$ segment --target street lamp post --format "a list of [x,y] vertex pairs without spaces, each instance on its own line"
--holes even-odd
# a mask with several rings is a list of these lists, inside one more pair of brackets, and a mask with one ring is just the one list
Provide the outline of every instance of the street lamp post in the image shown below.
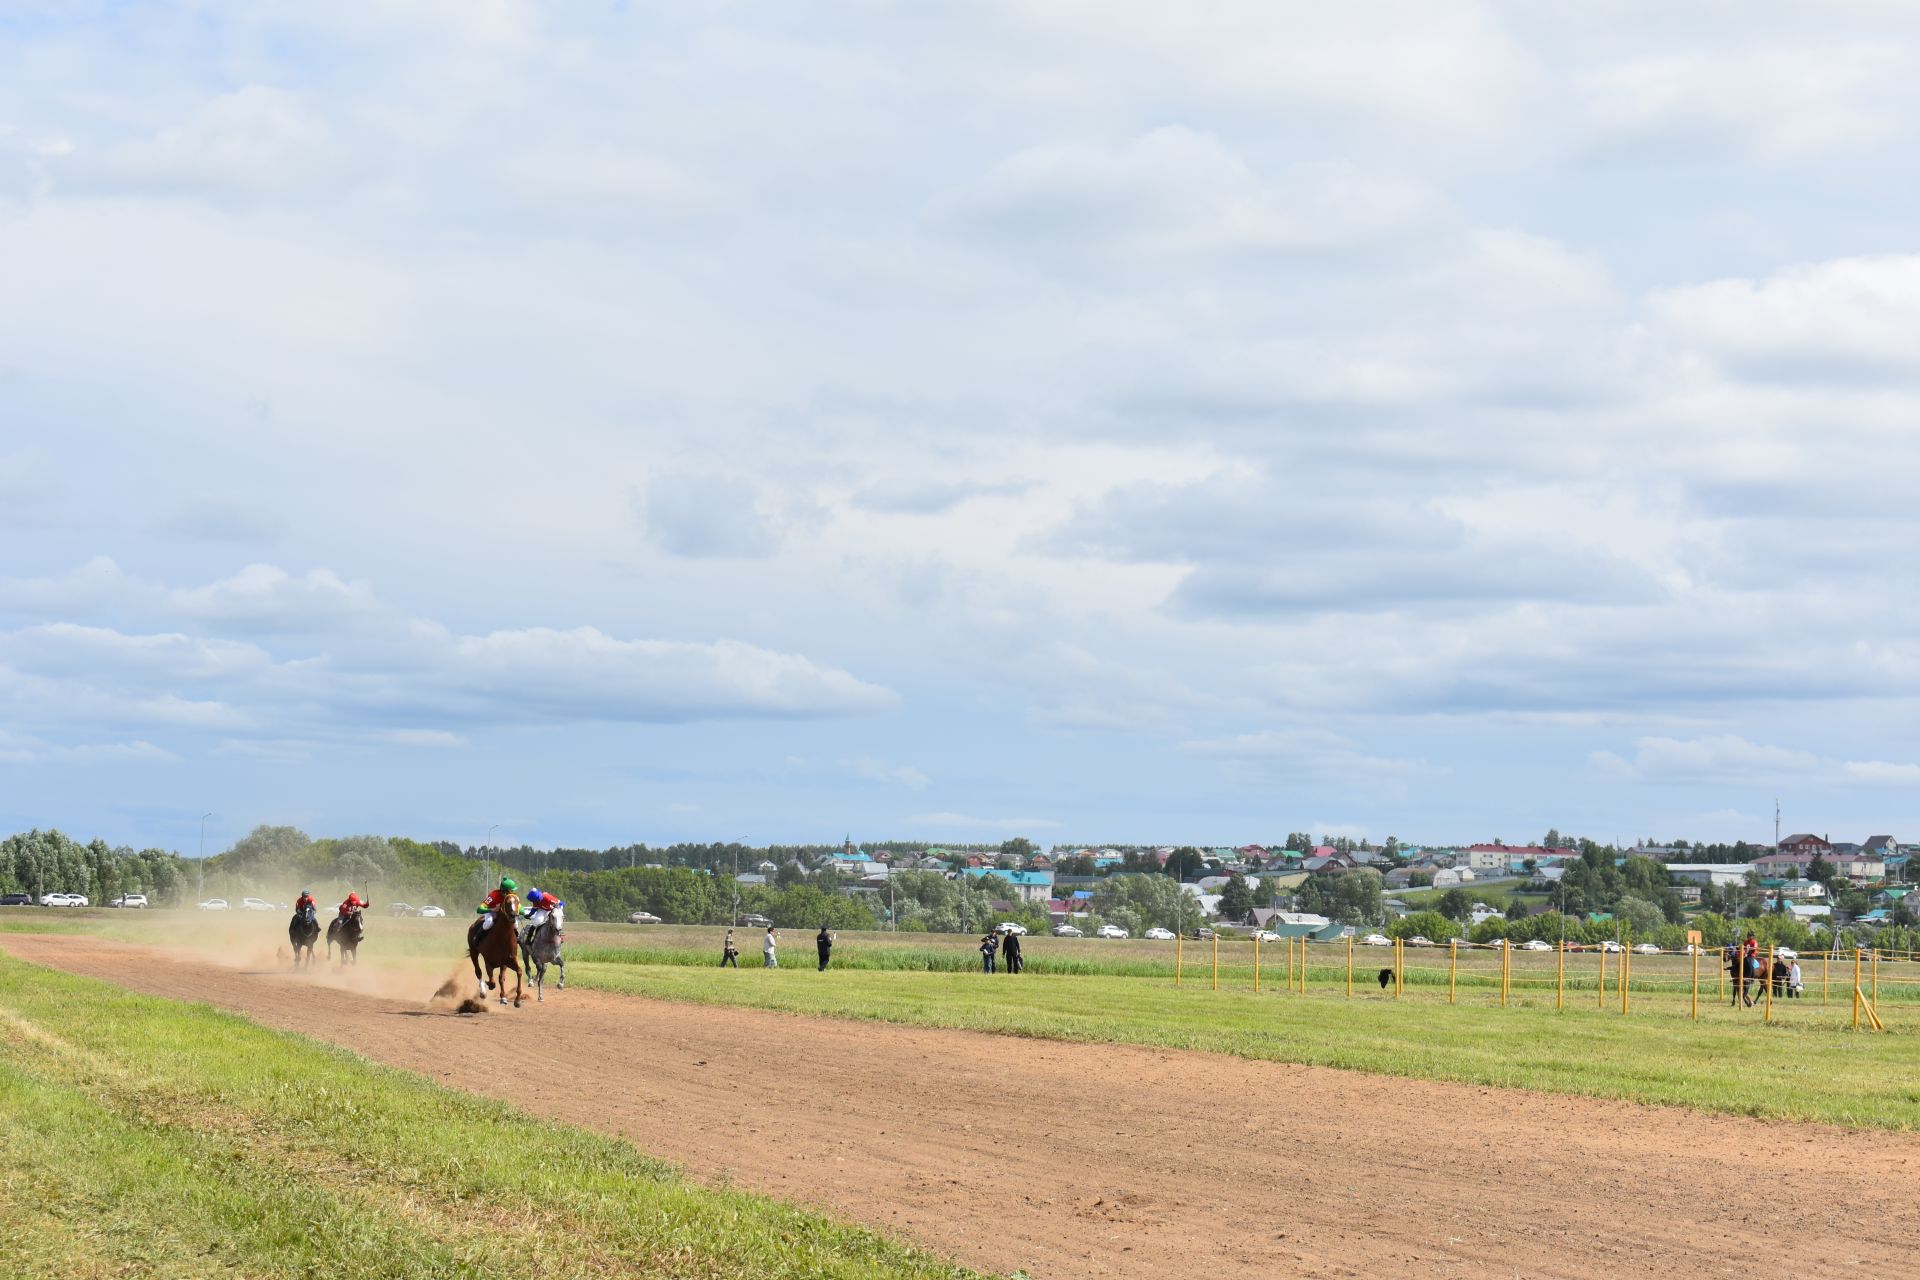
[[213,816],[210,812],[201,815],[198,854],[196,862],[197,901],[204,901],[204,846],[205,826],[207,819]]

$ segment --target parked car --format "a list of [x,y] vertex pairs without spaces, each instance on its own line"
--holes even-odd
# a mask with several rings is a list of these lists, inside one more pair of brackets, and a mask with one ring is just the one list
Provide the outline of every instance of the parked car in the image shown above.
[[1250,935],[1254,941],[1262,943],[1270,943],[1282,941],[1281,935],[1265,930],[1258,930]]
[[275,909],[275,905],[258,897],[243,897],[240,909],[250,911],[271,911]]
[[108,907],[139,909],[147,908],[149,904],[147,896],[139,893],[126,893],[116,897],[107,903]]
[[1198,940],[1204,941],[1213,939],[1215,935],[1213,930],[1206,928],[1198,928],[1192,936]]
[[1661,949],[1657,945],[1650,943],[1642,943],[1634,946],[1633,951],[1638,954],[1649,955],[1657,955],[1661,953]]
[[212,898],[198,903],[198,910],[225,911],[230,909],[227,900],[219,898]]
[[29,906],[34,905],[34,900],[30,893],[22,891],[0,895],[0,906]]
[[1431,947],[1435,944],[1429,939],[1421,935],[1415,935],[1406,939],[1406,945],[1417,947]]
[[42,906],[65,907],[85,907],[89,905],[89,901],[84,895],[60,892],[53,892],[42,896],[41,902]]
[[1798,958],[1798,952],[1791,948],[1782,946],[1775,948],[1774,955],[1778,958],[1790,960],[1794,960]]
[[1119,926],[1108,924],[1102,924],[1096,931],[1096,937],[1110,939],[1125,939],[1130,937],[1129,931]]
[[1392,946],[1391,940],[1386,936],[1376,933],[1365,935],[1361,940],[1361,944],[1368,946]]
[[763,928],[769,927],[772,923],[768,917],[758,914],[747,914],[739,917],[736,927],[743,926]]
[[1003,921],[996,925],[993,930],[996,934],[1026,936],[1029,931],[1023,926],[1013,921]]
[[1485,945],[1495,949],[1502,949],[1508,946],[1507,940],[1501,938],[1495,938],[1489,940]]
[[1598,949],[1603,952],[1610,953],[1618,953],[1623,951],[1622,945],[1616,941],[1606,940],[1598,944]]
[[663,923],[661,918],[651,913],[644,911],[637,911],[627,916],[628,923],[639,925],[659,924]]
[[1143,938],[1154,940],[1172,940],[1176,937],[1173,932],[1162,927],[1155,926],[1148,929],[1143,934]]
[[1553,944],[1541,939],[1532,939],[1522,944],[1522,949],[1533,951],[1550,951],[1554,949]]
[[1053,927],[1051,931],[1052,936],[1059,937],[1084,937],[1083,932],[1076,927],[1069,924],[1062,924]]
[[398,917],[412,916],[416,914],[416,908],[404,902],[394,902],[389,904],[388,908],[390,915]]
[[425,905],[420,908],[418,913],[421,918],[443,918],[447,915],[444,909],[436,905]]

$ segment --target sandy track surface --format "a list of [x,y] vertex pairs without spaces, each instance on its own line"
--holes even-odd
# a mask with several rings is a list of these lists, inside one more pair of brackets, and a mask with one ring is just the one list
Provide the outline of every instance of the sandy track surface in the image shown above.
[[1436,1083],[1133,1047],[1074,1045],[686,1005],[570,990],[537,1005],[465,1018],[427,1005],[439,974],[367,968],[355,976],[308,978],[85,937],[11,935],[0,942],[14,956],[165,996],[198,999],[553,1118],[620,1134],[701,1179],[765,1191],[909,1238],[985,1270],[1046,1276],[1699,1276],[1911,1274],[1920,1250],[1920,1138]]

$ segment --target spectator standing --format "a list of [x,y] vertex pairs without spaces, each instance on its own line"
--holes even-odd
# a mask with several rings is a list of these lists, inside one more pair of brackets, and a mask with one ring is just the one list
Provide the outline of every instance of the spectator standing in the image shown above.
[[1787,989],[1789,998],[1800,998],[1803,989],[1802,980],[1802,972],[1796,957],[1790,964],[1788,972],[1788,980]]
[[1789,975],[1788,967],[1784,959],[1776,955],[1772,963],[1770,977],[1772,984],[1772,993],[1777,998],[1786,998]]
[[1729,946],[1726,953],[1728,974],[1731,980],[1732,997],[1731,1001],[1732,1007],[1740,1007],[1743,1001],[1745,986],[1745,958],[1742,949],[1737,946]]
[[770,969],[777,968],[777,946],[778,940],[776,927],[770,924],[766,930],[763,941],[763,967]]
[[1011,974],[1017,974],[1023,970],[1024,962],[1021,939],[1018,934],[1010,930],[1002,938],[1001,947],[1005,971]]
[[833,946],[836,940],[836,936],[828,930],[827,926],[823,923],[816,938],[819,970],[823,972],[828,968]]
[[721,967],[733,966],[737,969],[739,952],[735,942],[733,929],[729,929],[726,933],[723,945],[723,957],[721,962]]
[[982,958],[983,973],[990,974],[995,973],[995,957],[998,944],[998,939],[996,934],[990,931],[980,940],[979,947]]

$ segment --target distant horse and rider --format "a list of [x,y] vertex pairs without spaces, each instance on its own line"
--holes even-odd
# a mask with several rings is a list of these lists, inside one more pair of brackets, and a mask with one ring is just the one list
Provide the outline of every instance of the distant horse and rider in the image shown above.
[[335,919],[329,922],[327,933],[328,956],[331,961],[336,945],[340,950],[339,963],[357,965],[357,950],[364,936],[363,910],[371,904],[359,898],[357,893],[352,893],[342,904]]
[[564,932],[564,901],[535,887],[528,894],[528,907],[519,936],[519,947],[532,966],[532,977],[536,992],[536,1002],[544,1001],[544,973],[550,965],[558,968],[557,990],[565,990]]
[[303,951],[304,955],[304,967],[311,969],[315,961],[315,945],[322,931],[317,919],[317,905],[310,892],[303,890],[295,905],[294,914],[289,924],[288,935],[293,957],[293,965],[296,970],[303,967]]

